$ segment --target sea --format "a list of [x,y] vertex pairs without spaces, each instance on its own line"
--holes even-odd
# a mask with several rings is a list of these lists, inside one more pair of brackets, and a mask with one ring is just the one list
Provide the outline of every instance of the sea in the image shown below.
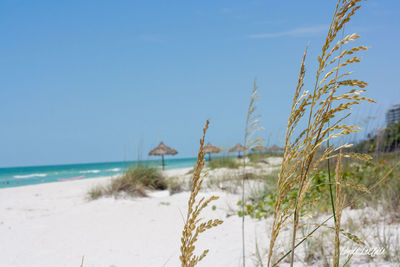
[[[147,160],[145,161],[134,161],[112,162],[91,163],[38,166],[14,167],[0,168],[0,188],[14,187],[54,182],[63,182],[84,179],[92,179],[102,177],[118,175],[124,172],[127,168],[136,166],[140,164],[152,167],[156,167],[161,169],[161,160]],[[165,165],[165,170],[185,168],[194,166],[196,162],[197,158],[183,158],[179,159],[165,159]]]

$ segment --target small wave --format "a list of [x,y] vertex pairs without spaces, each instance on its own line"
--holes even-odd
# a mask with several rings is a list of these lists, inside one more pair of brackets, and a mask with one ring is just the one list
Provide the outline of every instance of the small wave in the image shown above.
[[108,169],[105,171],[109,171],[116,172],[121,171],[121,168],[111,168],[113,169]]
[[98,173],[101,171],[99,170],[88,170],[84,171],[80,171],[80,173]]
[[25,178],[40,177],[46,177],[47,175],[48,174],[44,174],[38,173],[40,174],[36,174],[22,175],[17,175],[13,176],[14,178],[21,179]]

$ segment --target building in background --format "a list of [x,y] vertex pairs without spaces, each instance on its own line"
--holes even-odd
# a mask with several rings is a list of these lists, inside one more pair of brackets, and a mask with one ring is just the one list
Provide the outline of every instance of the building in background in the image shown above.
[[386,113],[386,121],[387,125],[390,125],[395,123],[399,123],[400,121],[400,104],[399,104],[391,107]]

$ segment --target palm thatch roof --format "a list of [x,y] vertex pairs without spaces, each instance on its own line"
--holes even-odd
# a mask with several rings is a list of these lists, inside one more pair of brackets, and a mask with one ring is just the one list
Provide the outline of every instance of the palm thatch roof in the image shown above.
[[229,152],[233,152],[237,151],[241,152],[239,151],[244,151],[247,149],[239,143],[237,145],[229,150]]
[[204,148],[204,152],[207,153],[218,153],[222,150],[221,149],[215,146],[210,143],[208,143]]
[[265,151],[266,149],[266,147],[262,145],[258,145],[254,147],[253,146],[252,151],[256,152],[261,151]]
[[176,150],[171,148],[167,146],[162,142],[160,142],[160,144],[155,148],[149,152],[149,155],[176,155],[178,152]]

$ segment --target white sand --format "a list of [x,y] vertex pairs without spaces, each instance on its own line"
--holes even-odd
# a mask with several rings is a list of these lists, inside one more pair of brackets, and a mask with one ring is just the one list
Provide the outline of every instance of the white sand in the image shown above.
[[[41,267],[52,266],[80,266],[81,258],[85,255],[84,266],[88,267],[115,266],[119,267],[130,266],[179,266],[179,256],[180,236],[183,226],[182,214],[186,212],[189,193],[185,192],[169,196],[168,192],[158,192],[147,198],[123,199],[103,198],[93,201],[86,200],[86,194],[90,188],[97,184],[106,182],[110,178],[99,178],[78,181],[62,182],[3,189],[0,190],[0,236],[1,266]],[[202,214],[207,218],[224,218],[224,224],[211,230],[200,237],[199,246],[210,248],[210,253],[199,266],[239,266],[241,251],[241,219],[237,216],[226,217],[228,204],[234,207],[239,197],[219,192],[214,192],[222,198],[213,203],[217,208],[214,212],[210,207]],[[246,219],[249,223],[246,232],[249,251],[253,251],[255,233],[264,233],[265,223]],[[168,175],[186,174],[187,170],[168,171]],[[210,196],[212,191],[200,195]]]
[[[1,253],[0,266],[11,267],[79,267],[83,256],[85,256],[84,267],[167,266],[180,266],[179,259],[180,236],[183,226],[183,215],[186,211],[189,192],[184,192],[170,196],[167,191],[152,192],[148,198],[125,199],[103,198],[92,201],[86,199],[87,192],[95,185],[108,182],[110,177],[75,181],[53,183],[2,189],[0,191],[0,249]],[[204,212],[202,217],[224,219],[223,224],[204,233],[200,237],[197,248],[209,248],[210,252],[198,266],[241,266],[241,220],[230,207],[237,209],[236,203],[241,197],[237,194],[232,194],[215,189],[214,192],[209,191],[201,192],[200,196],[218,195],[220,199],[212,203]],[[256,220],[246,217],[246,236],[247,266],[254,266],[256,241],[265,251],[271,220]],[[189,169],[165,171],[169,177],[176,176],[190,178]],[[370,266],[371,261],[357,260],[351,266]],[[211,176],[222,175],[223,170],[216,170]],[[377,264],[372,262],[372,266],[396,266],[387,264]],[[291,236],[289,230],[280,234]],[[294,266],[308,266],[299,263]],[[216,205],[216,210],[212,210],[212,205]],[[232,175],[228,170],[224,174]],[[304,254],[300,248],[298,254]],[[287,247],[288,243],[281,246]],[[358,214],[353,215],[357,218]]]

